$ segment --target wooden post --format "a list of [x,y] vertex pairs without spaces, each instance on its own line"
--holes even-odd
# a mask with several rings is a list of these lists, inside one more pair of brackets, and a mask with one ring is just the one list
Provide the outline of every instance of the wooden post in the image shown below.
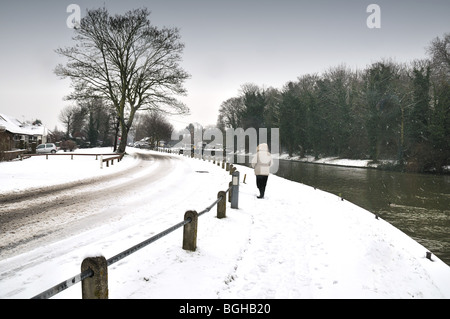
[[190,218],[191,222],[185,225],[184,224],[183,239],[183,244],[182,248],[185,250],[194,251],[196,250],[197,240],[197,233],[198,217],[198,213],[195,211],[187,211],[184,216],[185,221]]
[[229,182],[229,193],[228,191],[229,195],[228,200],[231,204],[232,193],[232,189],[233,191],[232,186],[232,182]]
[[226,192],[222,191],[221,190],[218,194],[218,199],[221,198],[222,198],[217,204],[217,218],[221,219],[226,217]]
[[83,260],[81,267],[81,272],[91,269],[95,274],[91,277],[87,278],[82,281],[82,299],[108,299],[108,283],[107,262],[104,256],[98,257],[90,257]]

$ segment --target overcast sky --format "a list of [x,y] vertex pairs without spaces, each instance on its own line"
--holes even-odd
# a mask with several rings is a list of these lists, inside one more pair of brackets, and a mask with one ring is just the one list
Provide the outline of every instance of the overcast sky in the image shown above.
[[[131,9],[146,7],[152,12],[150,19],[155,26],[180,27],[182,40],[186,46],[183,56],[183,67],[192,76],[185,84],[189,96],[180,98],[191,110],[191,116],[170,119],[176,128],[185,127],[190,122],[198,122],[203,125],[216,124],[220,104],[227,99],[238,95],[241,85],[251,83],[266,87],[282,88],[284,84],[306,74],[323,72],[332,67],[344,64],[353,69],[361,69],[384,58],[390,58],[397,62],[408,62],[426,57],[425,49],[433,38],[450,31],[450,0],[417,1],[413,0],[319,0],[313,1],[291,0],[161,0],[95,1],[73,0],[7,1],[1,0],[0,7],[0,112],[24,120],[41,119],[48,128],[64,128],[57,118],[61,110],[70,103],[62,99],[71,91],[69,80],[61,80],[53,72],[57,63],[64,62],[55,52],[56,48],[71,45],[73,30],[67,27],[67,7],[72,3],[80,6],[82,17],[86,10],[105,6],[112,13],[123,13]],[[381,28],[368,28],[366,19],[372,14],[365,11],[370,4],[377,4],[381,10]]]

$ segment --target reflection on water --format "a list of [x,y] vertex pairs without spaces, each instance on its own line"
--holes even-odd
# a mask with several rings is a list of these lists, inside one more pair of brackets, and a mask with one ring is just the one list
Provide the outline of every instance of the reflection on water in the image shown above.
[[378,215],[413,238],[428,249],[450,266],[450,176],[401,173],[369,169],[349,168],[326,165],[312,164],[291,161],[281,160],[279,164],[278,176],[319,188],[320,189],[338,195]]

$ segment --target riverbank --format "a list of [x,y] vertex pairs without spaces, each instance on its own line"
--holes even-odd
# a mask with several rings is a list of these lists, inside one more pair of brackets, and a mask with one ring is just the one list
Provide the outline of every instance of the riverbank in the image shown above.
[[[397,161],[393,160],[379,160],[377,164],[370,160],[343,159],[338,157],[328,157],[316,159],[314,156],[310,156],[308,155],[303,157],[297,156],[290,156],[284,153],[277,157],[277,158],[281,160],[287,160],[296,161],[304,163],[318,164],[354,168],[377,169],[393,171],[402,171],[404,170],[397,165]],[[443,174],[450,174],[450,166],[445,166],[447,167],[443,167]],[[435,174],[435,172],[426,172],[424,173]]]

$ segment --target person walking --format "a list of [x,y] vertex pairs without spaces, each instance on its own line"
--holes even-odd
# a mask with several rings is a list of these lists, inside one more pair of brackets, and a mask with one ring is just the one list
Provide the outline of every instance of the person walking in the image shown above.
[[256,197],[260,199],[264,198],[268,177],[270,173],[270,168],[272,165],[272,159],[267,143],[263,143],[258,145],[256,154],[253,158],[251,164],[255,171],[257,188],[259,189],[260,195]]

